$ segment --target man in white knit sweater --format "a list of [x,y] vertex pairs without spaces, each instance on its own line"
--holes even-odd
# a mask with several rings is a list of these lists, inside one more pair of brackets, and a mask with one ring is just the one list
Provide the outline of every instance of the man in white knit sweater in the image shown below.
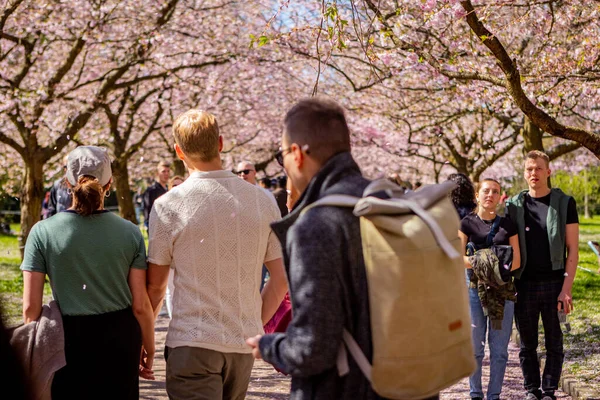
[[[191,175],[186,181],[155,201],[150,217],[148,293],[156,314],[164,296],[170,267],[174,270],[173,316],[170,322],[166,339],[165,356],[167,362],[166,387],[170,399],[243,399],[246,393],[253,363],[252,350],[245,345],[245,338],[262,333],[264,324],[272,317],[287,291],[287,282],[283,268],[280,243],[271,230],[270,223],[280,218],[278,209],[259,186],[249,185],[229,171],[223,170],[220,157],[223,144],[215,118],[206,112],[191,110],[177,117],[173,127],[177,156],[184,161]],[[265,263],[272,277],[260,294],[261,267]]]

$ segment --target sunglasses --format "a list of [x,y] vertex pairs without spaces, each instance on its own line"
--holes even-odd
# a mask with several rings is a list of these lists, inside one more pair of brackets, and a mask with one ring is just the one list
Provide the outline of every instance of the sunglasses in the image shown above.
[[275,158],[278,164],[283,167],[284,162],[284,158],[290,151],[291,153],[291,148],[286,148],[288,149],[281,149],[276,153],[275,154]]
[[252,172],[255,170],[249,169],[244,169],[246,170],[242,170],[235,172],[236,175],[240,175],[241,174],[245,175],[249,175],[251,171]]
[[[291,147],[284,149],[280,149],[279,151],[275,153],[275,159],[278,163],[279,165],[283,167],[284,157],[292,151]],[[301,147],[301,150],[305,152],[307,155],[310,154],[309,146],[306,144]]]

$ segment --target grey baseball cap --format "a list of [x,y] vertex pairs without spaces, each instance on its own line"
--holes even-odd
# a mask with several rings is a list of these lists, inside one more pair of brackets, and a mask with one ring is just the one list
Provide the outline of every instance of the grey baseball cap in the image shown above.
[[95,146],[80,146],[68,154],[67,161],[67,166],[66,177],[69,183],[74,186],[77,185],[79,177],[83,175],[94,176],[103,187],[109,182],[112,175],[111,164],[107,151],[103,148]]

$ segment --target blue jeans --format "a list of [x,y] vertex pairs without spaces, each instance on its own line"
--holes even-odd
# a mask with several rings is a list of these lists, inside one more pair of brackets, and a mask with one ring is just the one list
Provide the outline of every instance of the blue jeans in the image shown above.
[[482,376],[482,363],[485,353],[486,331],[488,334],[488,341],[490,352],[490,376],[487,393],[487,399],[492,400],[499,399],[503,383],[506,366],[508,359],[508,345],[511,333],[514,311],[514,302],[510,301],[505,301],[504,316],[501,330],[493,330],[491,327],[491,322],[488,317],[484,315],[480,300],[476,289],[469,288],[469,295],[472,325],[472,336],[475,356],[477,364],[477,368],[475,372],[469,379],[471,397],[484,397],[481,380]]

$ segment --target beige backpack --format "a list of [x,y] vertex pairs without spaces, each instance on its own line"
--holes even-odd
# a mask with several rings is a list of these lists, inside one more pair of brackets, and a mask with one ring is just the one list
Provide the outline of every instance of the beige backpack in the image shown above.
[[[326,206],[353,207],[355,216],[360,217],[360,225],[369,292],[373,355],[372,366],[349,332],[344,329],[344,343],[376,392],[381,396],[392,399],[422,399],[433,396],[474,372],[475,362],[471,338],[471,326],[465,272],[458,232],[460,220],[447,194],[455,187],[452,182],[423,187],[417,192],[402,194],[399,187],[387,181],[375,181],[368,186],[362,199],[344,195],[327,196],[307,207]],[[347,352],[343,343],[338,358],[338,370],[342,376],[348,372]],[[381,199],[369,195],[383,190],[391,198]]]

